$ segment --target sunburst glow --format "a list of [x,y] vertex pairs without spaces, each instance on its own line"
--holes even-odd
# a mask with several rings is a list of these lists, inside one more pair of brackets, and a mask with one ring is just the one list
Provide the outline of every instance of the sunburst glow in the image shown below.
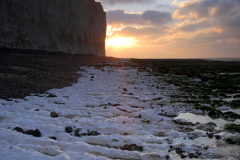
[[126,47],[130,46],[134,43],[134,39],[131,37],[132,38],[120,37],[115,37],[113,38],[109,38],[106,40],[106,44],[107,46],[122,47]]
[[124,26],[120,28],[114,28],[111,26],[107,26],[107,36],[111,37],[110,36],[114,33],[113,32],[117,31],[121,31],[124,27]]

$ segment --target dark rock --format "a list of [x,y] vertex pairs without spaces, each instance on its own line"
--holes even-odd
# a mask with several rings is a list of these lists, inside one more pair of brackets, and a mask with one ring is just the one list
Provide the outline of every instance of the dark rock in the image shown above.
[[30,135],[34,135],[33,134],[34,131],[32,130],[28,130],[27,129],[26,134]]
[[183,152],[182,148],[177,148],[175,149],[177,154],[182,154]]
[[35,129],[33,132],[33,136],[37,137],[41,137],[42,136],[40,130],[39,129]]
[[200,158],[196,155],[194,155],[194,158]]
[[142,118],[141,114],[136,117],[134,118]]
[[67,133],[71,133],[73,130],[71,126],[67,126],[66,128],[65,126],[65,130]]
[[189,153],[189,158],[194,158],[195,154],[193,153]]
[[187,157],[186,155],[182,154],[181,155],[182,160],[183,159]]
[[78,136],[76,137],[82,136],[78,133],[83,129],[81,128],[79,128],[74,131],[74,136]]
[[240,125],[236,124],[227,124],[224,126],[224,130],[227,130],[231,132],[239,132],[240,134]]
[[142,146],[138,146],[135,144],[131,144],[129,145],[128,144],[124,145],[121,149],[123,150],[136,151],[143,151],[143,147]]
[[169,160],[170,158],[169,154],[168,156],[167,154],[165,157],[166,160]]
[[56,97],[58,96],[55,95],[50,93],[47,97],[51,98]]
[[15,127],[14,130],[16,130],[16,131],[21,133],[25,133],[25,131],[20,127]]
[[135,95],[133,93],[129,93],[128,95]]
[[56,111],[52,111],[54,112],[51,112],[51,117],[56,118],[54,117],[58,117],[58,113]]
[[94,76],[91,76],[91,78],[94,78]]
[[123,91],[129,91],[125,88],[123,88]]
[[58,138],[54,137],[48,137],[51,139],[56,140]]
[[215,135],[215,137],[218,141],[219,140],[223,138],[219,135]]
[[213,136],[213,133],[206,132],[208,133],[206,133],[208,137],[209,138],[213,138],[214,134]]
[[89,129],[87,133],[83,133],[79,135],[84,136],[97,136],[101,134],[96,131],[91,131],[90,133]]
[[39,109],[35,109],[34,111],[39,111]]

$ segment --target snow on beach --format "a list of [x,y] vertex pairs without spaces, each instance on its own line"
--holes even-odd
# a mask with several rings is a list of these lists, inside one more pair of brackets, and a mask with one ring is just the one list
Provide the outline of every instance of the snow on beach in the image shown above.
[[[49,90],[47,94],[29,96],[22,99],[13,99],[13,101],[8,101],[0,99],[0,159],[42,159],[46,160],[51,159],[57,160],[72,159],[144,159],[148,160],[155,159],[182,159],[176,152],[182,149],[184,154],[191,154],[197,159],[199,155],[203,158],[214,158],[217,152],[215,141],[206,137],[205,132],[201,129],[191,134],[188,130],[194,131],[189,127],[185,127],[177,125],[175,120],[181,111],[190,111],[193,106],[185,105],[180,103],[170,104],[170,94],[177,93],[176,86],[167,84],[164,80],[168,77],[162,76],[153,76],[148,74],[148,72],[138,72],[137,68],[123,67],[114,67],[106,66],[101,68],[87,67],[83,67],[81,72],[82,76],[77,83],[65,88]],[[24,131],[38,129],[41,133],[41,137],[35,137],[31,135],[20,133],[13,129],[20,126]],[[194,141],[187,139],[195,134],[203,139]],[[59,116],[54,118],[49,115],[55,110]],[[68,134],[64,128],[68,126],[74,130]],[[183,119],[179,119],[178,122],[187,122]]]

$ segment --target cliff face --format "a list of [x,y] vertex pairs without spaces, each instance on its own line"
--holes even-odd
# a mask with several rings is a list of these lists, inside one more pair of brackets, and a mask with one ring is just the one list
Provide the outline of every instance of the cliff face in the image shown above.
[[105,55],[106,20],[106,13],[104,12],[101,4],[92,0],[0,0],[0,47],[27,49],[50,51],[58,51],[70,53]]

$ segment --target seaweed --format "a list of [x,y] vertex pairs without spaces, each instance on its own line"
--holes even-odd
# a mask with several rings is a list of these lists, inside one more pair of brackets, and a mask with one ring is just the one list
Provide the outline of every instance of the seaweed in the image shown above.
[[224,129],[232,132],[239,132],[240,134],[240,125],[234,124],[226,124],[224,127]]
[[240,100],[234,100],[230,102],[230,107],[233,108],[240,108]]

